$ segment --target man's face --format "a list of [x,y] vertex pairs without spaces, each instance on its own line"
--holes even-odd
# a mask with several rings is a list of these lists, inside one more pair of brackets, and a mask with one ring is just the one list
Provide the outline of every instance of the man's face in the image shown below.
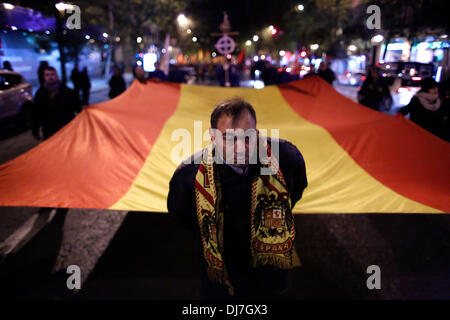
[[432,88],[431,87],[428,91],[428,93],[433,94],[435,95],[439,93],[438,88],[436,87]]
[[58,76],[56,72],[52,70],[45,70],[44,73],[44,79],[45,83],[49,85],[53,84],[58,81]]
[[250,156],[255,152],[257,138],[256,129],[256,125],[255,121],[249,112],[245,110],[241,114],[241,115],[233,120],[231,116],[224,114],[218,119],[217,128],[219,135],[211,132],[212,140],[216,145],[218,152],[222,151],[221,157],[229,164],[233,164],[238,167],[242,167],[249,163]]

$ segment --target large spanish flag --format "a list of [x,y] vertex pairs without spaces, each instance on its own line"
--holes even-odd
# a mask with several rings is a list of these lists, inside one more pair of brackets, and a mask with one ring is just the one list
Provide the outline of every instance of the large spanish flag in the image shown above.
[[[317,76],[279,86],[268,86],[261,90],[245,88],[224,88],[149,82],[145,85],[135,81],[126,92],[115,99],[87,107],[70,123],[52,137],[21,156],[0,166],[0,206],[25,206],[87,208],[159,212],[167,212],[166,202],[170,179],[178,164],[172,161],[174,148],[181,142],[173,134],[178,128],[192,136],[191,151],[195,152],[202,147],[202,143],[194,143],[194,137],[208,129],[210,112],[218,101],[233,96],[240,96],[255,106],[259,129],[279,129],[280,137],[289,140],[297,146],[304,156],[309,184],[301,200],[294,209],[294,213],[431,213],[450,212],[450,144],[434,136],[403,117],[395,118],[366,108],[344,97]],[[194,121],[201,121],[203,130],[199,130],[194,128]]]

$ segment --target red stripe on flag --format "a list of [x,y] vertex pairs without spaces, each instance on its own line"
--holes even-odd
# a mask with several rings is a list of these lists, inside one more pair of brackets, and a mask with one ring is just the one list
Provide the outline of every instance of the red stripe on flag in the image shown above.
[[279,90],[287,103],[303,118],[326,129],[340,146],[353,158],[358,165],[380,182],[403,196],[445,212],[450,212],[450,144],[426,131],[403,117],[397,118],[369,109],[350,100],[336,92],[333,87],[318,77],[313,76],[306,79],[279,86]]
[[195,186],[198,191],[208,200],[213,207],[215,206],[214,199],[212,197],[203,187],[196,179],[195,181]]
[[17,158],[0,166],[0,206],[24,206],[90,208],[105,209],[113,205],[128,191],[145,162],[165,123],[177,108],[181,92],[179,84],[149,82],[145,85],[135,81],[123,94],[107,102],[89,106],[67,125],[50,138],[28,152]]

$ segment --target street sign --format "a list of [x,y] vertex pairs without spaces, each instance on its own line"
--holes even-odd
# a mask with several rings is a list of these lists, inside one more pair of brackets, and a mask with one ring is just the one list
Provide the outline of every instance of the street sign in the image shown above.
[[232,53],[234,50],[236,45],[234,40],[230,37],[227,35],[223,35],[217,42],[215,46],[219,53],[223,54],[221,55],[226,55]]

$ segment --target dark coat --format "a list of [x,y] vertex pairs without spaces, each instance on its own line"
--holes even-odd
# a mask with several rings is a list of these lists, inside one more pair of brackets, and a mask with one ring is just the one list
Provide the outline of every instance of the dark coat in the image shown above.
[[426,130],[431,131],[433,127],[433,115],[435,112],[427,109],[422,105],[420,101],[417,97],[413,97],[409,104],[399,110],[403,115],[410,114],[410,118],[409,119]]
[[[237,174],[229,165],[218,165],[222,191],[224,210],[224,258],[230,278],[235,287],[237,295],[254,297],[258,295],[267,296],[275,296],[290,286],[292,275],[291,271],[268,266],[254,269],[250,268],[251,255],[250,248],[250,205],[252,180],[260,171],[260,164],[250,164],[247,176]],[[181,164],[175,172],[170,182],[170,189],[168,197],[168,212],[175,220],[194,232],[197,237],[199,246],[201,245],[200,234],[196,212],[194,181],[199,165],[193,164]],[[307,185],[307,180],[304,160],[298,149],[291,143],[280,139],[279,152],[280,156],[280,167],[286,181],[293,207],[302,196],[303,192]],[[225,289],[215,286],[205,278],[204,287],[207,295],[216,295],[220,298],[226,296]]]
[[358,93],[358,102],[363,105],[375,110],[379,110],[381,105],[384,101],[384,99],[388,99],[392,102],[392,98],[388,87],[385,82],[383,78],[378,78],[375,82],[371,77],[367,77],[360,90]]
[[113,75],[110,80],[109,83],[110,89],[109,96],[111,99],[119,95],[126,90],[126,85],[123,77],[119,74],[117,75]]
[[75,91],[61,84],[59,91],[56,94],[52,100],[49,91],[44,87],[40,87],[35,94],[33,106],[32,129],[33,134],[37,134],[42,126],[43,137],[44,139],[48,138],[59,130],[74,118],[77,112],[81,112],[81,103],[79,97]]

